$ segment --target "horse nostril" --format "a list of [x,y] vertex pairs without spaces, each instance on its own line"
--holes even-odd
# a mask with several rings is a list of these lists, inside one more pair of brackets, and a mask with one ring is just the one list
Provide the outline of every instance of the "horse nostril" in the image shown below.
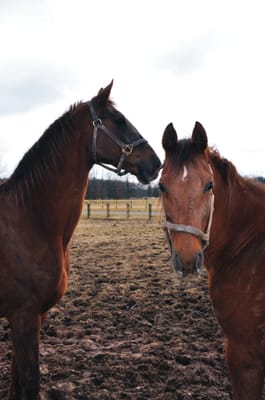
[[179,253],[173,252],[172,257],[173,265],[175,270],[179,275],[184,276],[188,275],[190,273],[200,273],[203,263],[204,258],[203,253],[204,252],[200,251],[198,253],[194,255],[193,259],[188,261],[186,260],[184,261],[182,257],[181,257]]
[[183,276],[185,268],[178,253],[173,252],[172,257],[173,265],[176,272],[181,276]]
[[199,251],[197,254],[197,256],[195,264],[195,269],[197,273],[200,273],[201,269],[203,265],[204,260],[204,256],[202,251]]

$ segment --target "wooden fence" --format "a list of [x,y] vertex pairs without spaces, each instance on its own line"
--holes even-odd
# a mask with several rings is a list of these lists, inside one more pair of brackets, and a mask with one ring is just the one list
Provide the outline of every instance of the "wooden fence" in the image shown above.
[[161,219],[162,213],[161,205],[158,198],[146,198],[142,199],[116,200],[90,200],[84,202],[83,207],[81,218],[90,219],[142,219],[150,221],[154,219]]

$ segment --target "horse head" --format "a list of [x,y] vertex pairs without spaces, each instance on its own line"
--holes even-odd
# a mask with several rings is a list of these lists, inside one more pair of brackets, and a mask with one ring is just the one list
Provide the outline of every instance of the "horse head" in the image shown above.
[[213,212],[214,195],[212,190],[214,185],[213,173],[208,160],[208,142],[206,133],[203,127],[200,123],[196,122],[191,139],[178,140],[177,134],[172,124],[169,124],[166,128],[163,135],[162,144],[165,151],[165,160],[159,185],[165,217],[165,229],[169,242],[172,255],[173,264],[177,272],[183,275],[193,272],[199,272],[203,264],[203,251],[209,242],[209,237]]
[[[119,176],[129,172],[136,176],[141,183],[146,184],[156,178],[160,169],[161,165],[160,161],[154,151],[146,141],[124,115],[115,108],[113,102],[109,100],[110,93],[113,84],[113,80],[106,88],[100,90],[97,95],[88,103],[94,128],[92,148],[93,154],[93,159],[94,163],[98,164],[110,170],[116,172]],[[115,167],[108,167],[109,164]]]

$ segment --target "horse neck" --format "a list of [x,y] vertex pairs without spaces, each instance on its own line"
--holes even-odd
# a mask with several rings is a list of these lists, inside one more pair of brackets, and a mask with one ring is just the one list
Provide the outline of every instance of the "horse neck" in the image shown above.
[[89,167],[88,166],[86,151],[88,147],[83,145],[77,140],[71,144],[69,151],[66,151],[65,161],[62,166],[61,164],[56,175],[47,184],[47,188],[43,194],[47,199],[46,204],[41,212],[44,220],[50,215],[49,225],[53,226],[57,226],[57,233],[63,236],[66,246],[72,235],[81,213],[84,199],[87,187]]
[[[74,117],[72,128],[58,147],[59,151],[54,151],[54,146],[50,148],[46,146],[43,165],[47,164],[46,168],[34,165],[25,173],[23,179],[17,182],[14,188],[16,195],[16,200],[23,209],[28,220],[38,229],[50,236],[55,236],[62,239],[64,248],[66,248],[81,214],[83,202],[87,186],[88,174],[89,170],[92,166],[92,154],[90,146],[92,142],[92,125],[90,129],[86,113],[84,113],[85,117],[79,121],[77,126]],[[52,163],[48,161],[52,159]]]
[[265,221],[263,215],[265,215],[265,209],[264,200],[265,190],[261,185],[259,186],[253,181],[243,178],[234,171],[233,177],[229,177],[227,182],[213,166],[215,181],[215,207],[209,247],[206,254],[208,259],[209,265],[213,264],[218,265],[230,264],[261,235],[265,236]]

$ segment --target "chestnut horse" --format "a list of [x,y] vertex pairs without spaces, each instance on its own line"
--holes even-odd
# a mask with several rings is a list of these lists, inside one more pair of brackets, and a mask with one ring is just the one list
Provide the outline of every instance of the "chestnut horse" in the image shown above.
[[46,313],[65,293],[69,268],[68,257],[69,242],[79,218],[87,186],[88,172],[95,163],[105,163],[113,165],[118,174],[122,174],[122,168],[137,176],[140,182],[146,184],[157,176],[160,165],[160,161],[155,153],[130,122],[117,110],[109,99],[112,83],[102,90],[88,102],[82,102],[73,106],[50,126],[28,152],[24,156],[9,179],[0,185],[0,317],[6,317],[10,325],[13,351],[12,356],[11,384],[8,399],[34,400],[38,398],[40,382],[39,363],[39,339],[41,324]]
[[232,163],[220,157],[217,151],[209,147],[206,133],[201,124],[196,122],[191,139],[179,140],[173,125],[169,124],[165,130],[162,141],[166,156],[161,179],[159,184],[165,216],[165,227],[171,248],[174,267],[182,275],[200,271],[205,259],[205,265],[208,273],[209,291],[216,317],[226,336],[226,357],[232,383],[234,400],[258,400],[262,399],[265,369],[265,187],[252,180],[241,177]]

